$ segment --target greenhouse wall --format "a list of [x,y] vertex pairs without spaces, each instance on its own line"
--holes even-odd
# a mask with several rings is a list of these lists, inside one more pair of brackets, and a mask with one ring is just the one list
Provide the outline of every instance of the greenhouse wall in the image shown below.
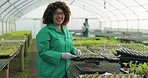
[[[20,19],[16,21],[16,28],[17,32],[19,30],[31,30],[32,31],[32,35],[34,39],[36,35],[41,28],[45,26],[42,24],[42,20],[40,19],[36,19],[26,18],[22,18],[24,19]],[[69,30],[81,30],[84,22],[85,20],[85,18],[74,18],[70,19],[70,20],[67,26]],[[98,20],[99,19],[94,18],[90,18],[88,21],[90,28],[91,29],[100,29],[100,24]]]
[[7,33],[6,32],[6,23],[7,22],[3,21],[3,34]]
[[[100,19],[94,18],[89,18],[88,21],[90,30],[104,30],[111,31],[126,32],[137,32],[148,33],[148,27],[145,25],[148,25],[148,20],[130,20],[126,21],[128,20],[112,21],[104,21],[102,22],[98,20]],[[34,39],[36,35],[41,28],[45,26],[42,24],[42,20],[40,19],[22,18],[24,19],[20,19],[16,21],[16,28],[17,32],[19,30],[30,30],[32,31],[32,35]],[[71,30],[81,30],[84,22],[85,22],[85,18],[71,18],[67,26],[68,29]],[[6,28],[4,28],[5,31],[3,32],[6,32]],[[5,26],[5,23],[4,24]],[[14,28],[13,29],[14,31]]]
[[32,37],[35,38],[37,37],[35,37],[37,33],[41,28],[42,27],[41,20],[39,19],[20,19],[16,21],[16,31],[23,30],[27,30],[32,31]]
[[146,20],[143,19],[139,20],[126,20],[112,21],[105,21],[107,22],[103,21],[101,25],[102,25],[101,28],[102,26],[102,30],[114,31],[118,31],[131,32],[139,32],[148,33],[148,25],[147,27],[148,23],[148,20],[144,19]]
[[0,19],[0,35],[2,35],[2,21]]
[[[82,29],[83,23],[85,22],[85,18],[71,18],[68,24],[68,28],[69,30],[73,30]],[[88,22],[90,30],[91,29],[100,29],[100,23],[99,19],[95,18],[88,18]]]

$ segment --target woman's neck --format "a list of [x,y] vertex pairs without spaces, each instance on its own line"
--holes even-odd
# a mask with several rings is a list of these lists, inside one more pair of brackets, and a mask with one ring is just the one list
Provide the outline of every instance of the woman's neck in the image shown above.
[[54,24],[54,26],[62,32],[62,30],[61,25]]
[[60,26],[55,26],[60,30],[61,30],[61,26],[59,25]]

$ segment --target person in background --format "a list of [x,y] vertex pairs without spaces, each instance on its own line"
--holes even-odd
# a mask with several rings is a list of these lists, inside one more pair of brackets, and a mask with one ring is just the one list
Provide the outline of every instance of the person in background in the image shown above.
[[85,18],[85,25],[87,30],[86,31],[86,37],[88,37],[90,32],[89,33],[90,28],[89,30],[88,18]]
[[88,37],[88,26],[87,28],[86,23],[83,23],[84,26],[82,28],[82,32],[84,37]]
[[82,28],[82,32],[84,37],[88,37],[89,35],[89,28],[88,19],[86,18],[84,23],[83,24],[84,26]]
[[88,18],[85,18],[85,22],[86,26],[89,26],[88,22]]
[[36,40],[38,55],[36,60],[38,73],[38,78],[71,78],[70,75],[69,69],[70,63],[70,59],[77,57],[78,57],[81,55],[81,51],[80,50],[75,48],[72,42],[73,40],[73,38],[70,32],[67,30],[66,25],[69,21],[70,15],[70,10],[68,6],[67,6],[65,2],[57,1],[53,3],[51,3],[49,4],[46,9],[43,16],[43,24],[45,24],[45,27],[44,27],[40,30],[36,36]]

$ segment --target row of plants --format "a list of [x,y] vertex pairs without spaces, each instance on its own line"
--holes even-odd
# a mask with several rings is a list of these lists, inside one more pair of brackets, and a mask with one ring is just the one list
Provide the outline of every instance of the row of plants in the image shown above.
[[102,59],[103,59],[103,57],[97,54],[92,52],[89,50],[88,50],[86,46],[74,46],[79,49],[80,49],[82,53],[80,57],[81,60],[89,59],[93,59],[94,57],[94,59],[98,58],[99,60],[99,58]]
[[90,48],[92,52],[96,53],[104,57],[114,58],[118,57],[114,55],[111,51],[102,49],[98,50],[94,50],[93,48]]
[[143,51],[144,47],[146,47],[144,44],[140,43],[135,43],[133,42],[129,43],[125,43],[119,42],[121,41],[113,38],[105,37],[98,37],[101,39],[99,40],[94,39],[97,37],[84,37],[86,38],[83,37],[79,39],[79,37],[76,37],[74,43],[76,45],[86,45],[84,44],[88,45],[88,43],[92,43],[94,45],[98,45],[103,46],[105,42],[106,44],[106,46],[111,46],[109,47],[113,46],[111,47],[119,46],[128,47],[126,48],[134,49],[140,51],[138,50]]
[[148,58],[148,54],[147,53],[139,52],[141,51],[132,50],[128,48],[123,47],[121,48],[115,51],[117,51],[117,55],[118,54],[122,56],[126,56],[129,57],[130,56],[140,58]]
[[119,48],[121,43],[120,41],[112,38],[104,37],[100,37],[100,40],[96,40],[95,37],[85,37],[87,38],[82,39],[84,38],[74,40],[74,42],[73,42],[75,46],[86,46],[88,48],[92,48],[93,50],[97,50],[106,49],[111,50],[112,53],[113,51],[115,55],[115,49]]
[[144,62],[145,63],[138,63],[137,61],[135,62],[131,61],[127,63],[126,62],[122,64],[124,64],[124,69],[123,67],[124,71],[129,71],[126,73],[133,73],[144,77],[148,77],[148,63]]
[[119,43],[120,41],[112,38],[104,37],[100,37],[99,41],[98,39],[97,41],[95,37],[88,37],[79,39],[76,38],[73,43],[76,45],[79,45],[84,46],[82,45],[89,46],[96,45],[100,46],[104,46],[104,42],[107,41],[109,41],[105,44],[110,45],[111,45],[115,43]]
[[[106,50],[110,51],[114,54],[116,55],[117,54],[116,49],[120,49],[122,47],[126,47],[132,50],[141,51],[139,52],[147,53],[148,51],[148,47],[146,45],[138,43],[122,43],[119,41],[115,39],[111,38],[108,39],[107,37],[100,37],[100,40],[95,40],[95,38],[89,37],[88,36],[88,40],[86,36],[86,38],[82,39],[84,38],[74,40],[74,45],[77,46],[86,46],[88,50],[89,49],[92,50],[92,48],[94,52],[95,50],[95,52],[103,49]],[[105,44],[104,41],[107,40],[107,41]]]
[[[147,52],[147,46],[139,43],[123,43],[115,39],[104,37],[100,37],[100,40],[96,40],[95,38],[90,38],[86,39],[88,38],[82,39],[84,38],[79,39],[75,39],[74,41],[74,45],[77,46],[75,47],[81,49],[82,53],[82,55],[83,57],[80,56],[80,58],[87,58],[89,55],[89,58],[93,57],[95,58],[99,58],[99,57],[95,57],[91,54],[95,54],[97,56],[99,55],[107,58],[113,58],[111,59],[117,58],[117,54],[116,50],[121,48],[124,47],[128,48],[132,50],[137,50],[136,53],[137,51],[139,54],[143,54],[144,53],[139,53],[140,52],[148,53]],[[80,78],[136,78],[140,78],[141,74],[135,73],[130,73],[126,74],[120,74],[104,75],[100,74],[96,76],[93,74],[89,75],[91,74],[87,74],[84,76],[83,74],[83,77],[81,76]],[[87,57],[83,56],[87,54]],[[136,71],[135,69],[134,71]],[[139,69],[140,71],[140,68]]]
[[[17,52],[21,52],[24,54],[22,55],[27,55],[25,54],[29,51],[28,50],[32,37],[31,35],[32,35],[31,31],[15,31],[17,32],[12,32],[5,34],[1,35],[0,38],[0,45],[1,43],[0,50],[0,59],[2,55],[7,55],[8,53],[8,55],[15,51],[15,49],[16,51],[18,47],[21,43],[22,47],[23,50]],[[9,63],[9,68],[10,66],[9,71],[10,73],[9,74],[10,78],[29,78],[27,77],[28,75],[28,63],[26,63],[26,59],[28,62],[28,56],[25,56],[25,58],[23,58],[17,57],[21,55],[21,53],[17,53],[17,56],[16,56],[12,59],[11,60]],[[21,63],[20,61],[21,59],[25,61],[25,63]],[[23,66],[23,69],[20,67]]]
[[128,48],[132,50],[140,51],[146,53],[148,53],[148,47],[146,45],[139,43],[125,43],[127,44],[123,44],[120,46]]
[[24,30],[22,31],[20,31],[10,32],[2,35],[5,36],[23,36],[31,33],[31,31],[26,30],[28,31]]
[[[81,39],[76,39],[74,42],[74,46],[75,44],[76,48],[80,49],[82,52],[82,56],[81,54],[80,58],[86,58],[84,59],[88,58],[92,59],[90,58],[100,59],[104,59],[105,58],[115,60],[119,60],[117,58],[111,51],[107,50],[106,50],[101,47],[103,44],[99,43],[102,41],[100,41],[101,39],[104,40],[105,40],[104,36],[102,39],[101,37],[100,40],[96,40],[94,39],[96,38],[92,39],[94,38],[89,39],[91,38],[86,39],[85,37],[84,41],[81,37]],[[82,49],[78,47],[83,47],[81,46],[82,44],[85,48],[85,51],[84,48]],[[79,41],[80,42],[81,42],[79,45],[77,45]],[[94,44],[93,40],[97,43]],[[82,40],[85,44],[85,46],[82,42]],[[91,43],[92,41],[93,43]],[[86,42],[88,43],[85,43]]]
[[[14,31],[16,32],[11,32],[1,35],[0,38],[2,40],[25,40],[23,39],[27,36],[33,37],[30,35],[32,34],[31,31]],[[30,39],[31,39],[31,38],[30,37]]]
[[[5,41],[7,41],[12,42],[10,41],[15,42],[23,42],[24,44],[24,50],[26,48],[27,49],[29,47],[29,43],[32,38],[32,32],[31,31],[27,31],[23,30],[25,31],[19,31],[11,32],[1,35],[0,38],[1,42],[0,40],[1,43],[0,44],[4,42]],[[24,40],[26,41],[21,41]],[[26,50],[24,51],[26,52]]]
[[14,52],[19,48],[20,44],[21,43],[8,43],[7,42],[3,43],[0,47],[0,55],[6,55],[10,54]]
[[139,78],[141,77],[137,75],[130,73],[132,74],[125,74],[121,73],[117,74],[113,73],[115,74],[100,74],[97,72],[93,74],[88,74],[80,75],[79,78]]

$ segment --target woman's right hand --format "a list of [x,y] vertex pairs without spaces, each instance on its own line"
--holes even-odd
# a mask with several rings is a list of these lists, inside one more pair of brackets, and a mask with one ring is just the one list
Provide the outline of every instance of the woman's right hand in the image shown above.
[[67,52],[66,53],[62,53],[62,58],[65,59],[71,59],[77,57],[76,55],[72,55],[71,53]]

